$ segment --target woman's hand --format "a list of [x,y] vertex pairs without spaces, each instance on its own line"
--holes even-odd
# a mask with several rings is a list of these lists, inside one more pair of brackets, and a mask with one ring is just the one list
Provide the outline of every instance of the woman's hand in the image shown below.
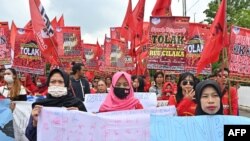
[[186,88],[185,93],[185,98],[187,98],[191,100],[194,98],[195,92],[193,88],[191,91],[188,91]]
[[31,114],[33,119],[33,126],[36,127],[37,125],[38,117],[41,111],[42,106],[40,105],[35,105],[35,107],[33,109]]

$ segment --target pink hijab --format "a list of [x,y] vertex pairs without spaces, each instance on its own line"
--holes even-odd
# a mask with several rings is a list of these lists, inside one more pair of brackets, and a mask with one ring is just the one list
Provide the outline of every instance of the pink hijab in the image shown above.
[[[112,79],[112,85],[110,86],[110,90],[105,100],[101,106],[99,110],[99,112],[117,111],[122,110],[126,110],[135,109],[136,104],[140,103],[138,99],[134,97],[134,93],[131,81],[131,75],[125,72],[118,72],[116,73],[115,73]],[[126,99],[120,99],[116,97],[113,91],[114,91],[113,85],[114,87],[118,80],[122,75],[126,78],[129,84],[130,88],[130,92]]]

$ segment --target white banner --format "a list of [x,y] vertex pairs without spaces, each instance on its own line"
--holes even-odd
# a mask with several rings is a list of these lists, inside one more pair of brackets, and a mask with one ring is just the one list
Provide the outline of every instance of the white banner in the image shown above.
[[28,141],[28,140],[25,135],[25,131],[28,124],[31,113],[32,108],[31,107],[32,102],[26,102],[16,101],[15,104],[16,102],[15,110],[13,112],[13,124],[15,137],[15,141]]
[[44,107],[38,119],[38,129],[37,133],[38,141],[82,141],[80,140],[92,141],[150,141],[150,114],[153,114],[171,116],[176,115],[176,110],[174,106],[170,106],[168,107],[162,107],[153,109],[131,110],[127,111],[109,112],[102,113],[98,114],[94,114],[85,112],[75,111],[69,111],[64,108],[58,108]]
[[[101,93],[103,94],[86,94],[85,97],[85,102],[84,100],[85,108],[86,106],[88,112],[98,112],[101,105],[104,101],[107,95],[106,93]],[[157,105],[157,98],[155,93],[151,93],[145,92],[146,93],[141,92],[139,93],[135,93],[135,97],[138,98],[141,103],[142,104],[144,109],[155,108]]]

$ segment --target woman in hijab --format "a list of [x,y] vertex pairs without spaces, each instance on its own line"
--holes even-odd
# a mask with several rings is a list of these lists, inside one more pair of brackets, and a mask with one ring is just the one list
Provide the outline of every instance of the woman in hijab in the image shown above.
[[128,73],[124,72],[118,72],[116,73],[115,73],[112,79],[112,83],[110,87],[110,90],[104,102],[101,106],[99,110],[99,112],[117,111],[122,110],[142,109],[143,109],[143,107],[138,99],[134,97],[134,93],[131,81],[131,77]]
[[86,111],[86,109],[82,101],[68,93],[69,80],[69,76],[63,71],[59,69],[55,69],[50,72],[50,73],[48,77],[47,85],[49,86],[48,89],[47,99],[43,99],[32,104],[32,111],[30,119],[28,125],[26,129],[26,133],[25,134],[27,138],[31,141],[36,141],[37,135],[37,122],[42,106],[51,107],[65,107],[69,110],[73,110]]
[[196,115],[223,115],[222,96],[222,92],[221,92],[219,84],[216,81],[212,80],[207,80],[200,82],[196,87],[195,91],[196,95],[197,106],[196,109]]

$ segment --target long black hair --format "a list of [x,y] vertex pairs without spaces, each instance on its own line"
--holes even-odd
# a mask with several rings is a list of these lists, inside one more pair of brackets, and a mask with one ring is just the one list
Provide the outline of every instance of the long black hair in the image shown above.
[[137,79],[139,83],[139,86],[136,90],[134,87],[134,92],[144,92],[144,85],[145,87],[144,79],[140,76],[132,76],[131,78],[133,82],[136,78]]
[[208,87],[213,87],[216,91],[220,98],[220,109],[213,115],[223,115],[223,109],[222,98],[223,94],[222,93],[219,85],[216,81],[212,80],[206,80],[201,82],[200,82],[197,86],[195,90],[196,100],[197,104],[196,111],[195,110],[196,115],[209,115],[209,114],[203,111],[201,107],[201,99],[203,90]]
[[182,73],[179,78],[177,85],[177,89],[176,100],[178,104],[183,98],[184,97],[182,91],[181,82],[185,79],[190,76],[193,80],[194,82],[193,88],[195,89],[195,87],[199,80],[191,73],[189,72],[184,72],[186,73]]

